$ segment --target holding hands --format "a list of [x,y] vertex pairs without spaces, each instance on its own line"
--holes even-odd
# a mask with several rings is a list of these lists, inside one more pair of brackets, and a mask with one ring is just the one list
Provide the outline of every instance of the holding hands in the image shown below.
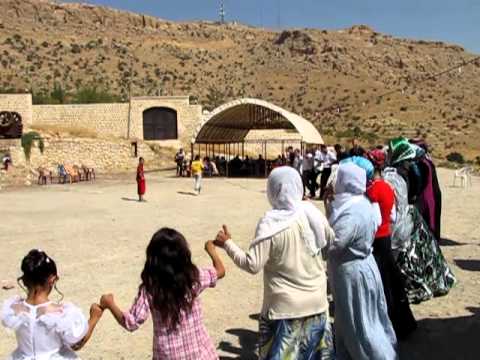
[[101,296],[100,301],[100,307],[105,310],[106,309],[110,309],[114,303],[114,298],[113,294],[109,293],[110,294],[105,294]]
[[72,346],[72,350],[77,351],[81,350],[91,337],[96,326],[103,314],[103,308],[99,305],[97,303],[93,303],[90,308],[90,317],[88,321],[88,329],[87,333],[83,339],[78,343]]
[[218,232],[214,242],[215,245],[223,248],[227,240],[231,239],[231,235],[226,225],[223,225],[221,230]]
[[224,225],[222,230],[221,230],[214,241],[207,241],[205,244],[205,250],[209,255],[212,261],[212,264],[216,271],[219,279],[223,278],[225,275],[225,269],[223,263],[216,250],[216,246],[223,247],[225,242],[230,238],[227,227]]

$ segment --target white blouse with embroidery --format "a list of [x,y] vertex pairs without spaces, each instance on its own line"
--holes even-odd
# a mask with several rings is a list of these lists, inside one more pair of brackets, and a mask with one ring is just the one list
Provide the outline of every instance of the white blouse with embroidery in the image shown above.
[[19,297],[14,297],[4,302],[0,315],[2,323],[5,327],[14,331],[17,339],[17,348],[8,359],[13,360],[46,360],[79,359],[70,347],[81,341],[88,331],[88,322],[80,309],[70,303],[60,304],[49,302],[38,305],[31,305]]

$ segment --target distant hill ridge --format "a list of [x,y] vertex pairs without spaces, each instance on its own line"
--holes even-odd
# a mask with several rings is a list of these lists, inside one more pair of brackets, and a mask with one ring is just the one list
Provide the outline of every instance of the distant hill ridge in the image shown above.
[[[353,135],[359,135],[373,144],[395,134],[407,133],[426,137],[439,156],[457,150],[472,159],[480,154],[480,144],[477,139],[480,128],[480,61],[456,71],[418,85],[418,81],[432,74],[475,58],[460,46],[438,42],[402,39],[379,33],[364,24],[337,31],[314,29],[291,29],[280,32],[233,23],[223,25],[212,22],[174,22],[144,15],[84,4],[62,3],[45,0],[2,0],[0,6],[0,90],[5,91],[32,89],[35,94],[50,93],[55,84],[70,93],[81,87],[96,86],[125,99],[130,95],[191,95],[209,109],[225,101],[242,96],[259,97],[301,114],[315,123],[330,141],[346,140]],[[391,90],[403,88],[407,90],[380,99],[379,95]],[[320,112],[330,106],[336,111]]]

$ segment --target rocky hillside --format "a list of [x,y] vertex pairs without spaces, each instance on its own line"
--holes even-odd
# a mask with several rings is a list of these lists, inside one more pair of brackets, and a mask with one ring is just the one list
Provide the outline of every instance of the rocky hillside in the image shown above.
[[[279,32],[236,24],[219,24],[208,22],[179,23],[85,4],[62,4],[45,0],[1,0],[0,5],[0,90],[5,91],[32,89],[35,94],[50,93],[56,83],[69,93],[79,88],[96,86],[124,98],[133,95],[191,95],[209,109],[228,99],[241,96],[260,97],[298,113],[313,121],[330,140],[341,137],[345,141],[355,133],[374,143],[401,133],[411,136],[422,136],[432,143],[438,156],[457,150],[472,160],[480,154],[480,143],[476,137],[480,134],[480,61],[443,76],[423,81],[432,74],[476,57],[459,46],[442,43],[400,39],[379,33],[364,25],[338,31],[303,29]],[[379,97],[386,92],[402,88],[406,91]]]

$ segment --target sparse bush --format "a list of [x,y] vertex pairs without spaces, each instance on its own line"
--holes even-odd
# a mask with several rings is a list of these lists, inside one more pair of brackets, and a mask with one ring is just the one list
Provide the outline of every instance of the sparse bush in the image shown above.
[[71,51],[73,54],[77,54],[81,53],[81,46],[77,44],[71,44]]
[[447,155],[446,158],[448,161],[460,164],[464,164],[465,162],[465,160],[462,154],[458,152],[452,152]]
[[110,93],[106,90],[102,89],[98,89],[95,87],[85,87],[78,90],[73,96],[73,103],[83,104],[98,103],[108,103],[119,102],[120,98],[116,95]]

